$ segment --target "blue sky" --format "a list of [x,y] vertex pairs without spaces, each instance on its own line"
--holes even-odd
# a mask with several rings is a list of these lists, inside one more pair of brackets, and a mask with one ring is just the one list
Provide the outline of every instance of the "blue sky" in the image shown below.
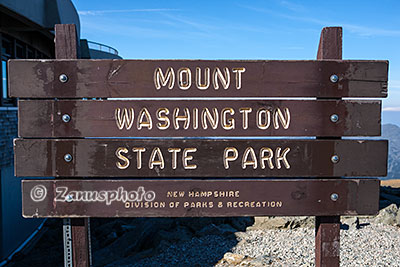
[[383,101],[383,123],[392,122],[400,125],[400,25],[400,1],[394,0],[368,1],[298,1],[275,0],[255,1],[145,1],[122,0],[114,1],[72,0],[80,14],[81,28],[81,38],[106,44],[116,48],[123,58],[136,59],[315,59],[321,29],[326,26],[343,26],[343,59],[380,59],[389,60],[389,97]]

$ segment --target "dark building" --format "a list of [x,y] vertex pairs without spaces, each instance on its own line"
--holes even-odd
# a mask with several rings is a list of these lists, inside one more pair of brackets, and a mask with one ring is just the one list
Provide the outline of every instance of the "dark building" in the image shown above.
[[[54,58],[54,24],[75,24],[77,27],[78,39],[80,34],[80,25],[78,13],[70,0],[0,0],[0,56],[1,60],[0,71],[2,79],[0,86],[0,213],[0,266],[2,260],[7,257],[27,239],[43,221],[41,220],[23,219],[21,209],[21,179],[14,176],[12,139],[17,137],[17,99],[9,98],[7,84],[7,59],[45,59]],[[80,58],[104,58],[115,59],[119,58],[117,50],[106,45],[80,39]]]

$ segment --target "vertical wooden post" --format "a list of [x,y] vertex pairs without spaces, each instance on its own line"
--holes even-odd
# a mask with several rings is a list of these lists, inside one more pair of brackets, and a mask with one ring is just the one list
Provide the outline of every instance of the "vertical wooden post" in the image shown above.
[[317,60],[332,59],[342,59],[342,27],[326,27],[322,29],[317,55]]
[[[89,239],[88,223],[88,219],[80,218],[70,219],[70,225],[71,233],[70,237],[72,240],[72,267],[86,267],[90,266]],[[55,27],[55,53],[56,59],[77,59],[79,50],[77,37],[76,26],[73,24],[56,24]]]
[[[317,216],[315,222],[315,263],[317,267],[336,267],[340,265],[340,216]],[[317,56],[317,60],[328,59],[342,59],[342,27],[327,27],[322,29]],[[340,139],[340,137],[333,137],[330,139]]]

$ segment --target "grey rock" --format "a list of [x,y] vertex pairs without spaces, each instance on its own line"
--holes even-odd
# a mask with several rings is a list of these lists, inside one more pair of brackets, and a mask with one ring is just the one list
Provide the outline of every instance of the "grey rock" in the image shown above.
[[391,225],[396,225],[396,219],[398,215],[398,209],[396,205],[397,204],[392,204],[387,207],[379,211],[379,214],[375,217],[374,222],[379,223],[381,223]]
[[396,216],[396,220],[395,225],[400,226],[400,212],[398,212]]
[[235,232],[234,234],[237,240],[241,240],[246,239],[244,238],[248,235],[247,234],[244,230],[244,232]]
[[268,256],[265,255],[256,257],[257,258],[250,257],[246,255],[237,254],[235,253],[227,252],[222,259],[218,262],[216,266],[245,266],[258,267],[269,266],[273,263],[272,259]]
[[261,255],[263,256],[259,256],[254,259],[265,266],[266,265],[271,265],[273,263],[273,259],[268,255]]
[[246,257],[244,255],[232,253],[230,252],[226,252],[223,257],[218,263],[219,264],[228,264],[232,266],[240,264]]

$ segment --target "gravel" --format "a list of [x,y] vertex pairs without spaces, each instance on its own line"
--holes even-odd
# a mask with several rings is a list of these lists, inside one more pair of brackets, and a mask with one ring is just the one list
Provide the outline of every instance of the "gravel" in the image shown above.
[[[148,257],[138,261],[134,259],[126,258],[120,261],[116,261],[106,267],[120,267],[127,266],[132,267],[155,266],[214,266],[217,261],[220,260],[229,249],[235,246],[236,242],[234,236],[228,237],[212,235],[201,237],[195,237],[187,242],[174,244],[161,251],[162,252],[152,257]],[[135,261],[135,265],[131,263]]]
[[[193,238],[189,241],[179,243],[169,244],[153,255],[146,255],[141,259],[129,257],[106,266],[217,266],[314,266],[314,228],[306,228],[288,229],[277,229],[253,230],[245,232],[238,232],[225,237],[213,235]],[[341,266],[400,266],[400,228],[388,225],[371,223],[364,223],[360,229],[341,230],[340,252]]]
[[[249,256],[255,258],[265,255],[271,258],[273,265],[298,266],[314,266],[314,229],[306,228],[299,228],[292,230],[259,230],[251,231],[240,236],[244,242],[239,242],[239,245],[232,249],[233,253]],[[360,229],[340,230],[340,250],[341,266],[400,266],[400,246],[399,242],[400,238],[400,231],[398,227],[379,224],[371,224]],[[221,264],[219,266],[229,266]]]
[[[172,219],[168,221],[146,220],[135,221],[127,220],[93,220],[94,229],[92,237],[94,267],[101,266],[115,267],[142,266],[216,266],[220,267],[231,266],[314,266],[314,228],[308,224],[293,229],[283,228],[256,228],[248,227],[246,232],[237,231],[228,225],[229,220],[218,221],[219,224],[215,225],[206,220],[200,224],[201,219],[182,220],[176,225],[177,219]],[[395,215],[381,210],[380,215],[374,218],[342,218],[342,225],[340,245],[341,266],[400,266],[400,228],[395,225],[381,224],[382,215],[393,216]],[[19,253],[7,267],[63,266],[61,220],[50,220],[41,238],[25,253]],[[158,225],[160,230],[143,234]],[[164,228],[172,229],[167,233]],[[116,238],[108,238],[114,234]],[[134,233],[143,233],[138,236]],[[240,227],[244,231],[246,227]]]

